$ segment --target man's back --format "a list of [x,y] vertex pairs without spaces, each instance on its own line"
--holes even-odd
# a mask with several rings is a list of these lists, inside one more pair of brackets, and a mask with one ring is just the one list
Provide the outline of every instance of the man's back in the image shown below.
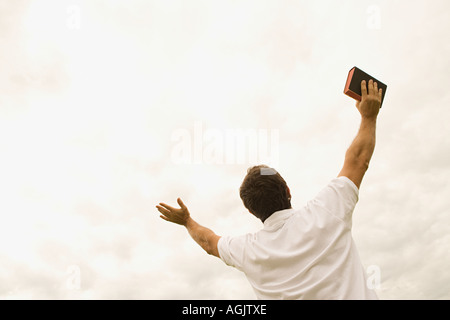
[[218,246],[220,257],[224,262],[241,270],[245,273],[258,298],[263,299],[377,299],[376,294],[366,286],[365,273],[351,235],[351,223],[352,213],[358,199],[358,189],[347,177],[341,177],[335,179],[304,207],[298,210],[288,209],[273,213],[264,223],[264,228],[259,232],[238,237],[222,237],[219,241]]

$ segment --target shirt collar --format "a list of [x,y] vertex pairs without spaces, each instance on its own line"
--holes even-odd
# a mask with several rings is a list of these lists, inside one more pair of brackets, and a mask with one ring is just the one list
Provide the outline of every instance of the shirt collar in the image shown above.
[[275,212],[264,221],[264,229],[271,228],[284,221],[292,215],[295,210],[296,209],[291,208],[290,209],[286,209],[278,211]]

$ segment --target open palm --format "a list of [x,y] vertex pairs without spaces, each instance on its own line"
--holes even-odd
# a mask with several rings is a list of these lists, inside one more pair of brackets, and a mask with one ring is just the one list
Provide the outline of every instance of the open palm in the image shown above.
[[158,203],[160,204],[155,206],[161,214],[160,217],[165,220],[176,224],[182,225],[186,225],[187,222],[190,216],[188,209],[184,204],[180,198],[178,198],[177,201],[180,206],[180,208],[175,208],[164,203]]

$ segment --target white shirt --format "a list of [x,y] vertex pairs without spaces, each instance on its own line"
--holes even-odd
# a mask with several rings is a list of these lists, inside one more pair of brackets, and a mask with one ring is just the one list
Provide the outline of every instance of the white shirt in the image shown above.
[[312,200],[299,210],[289,209],[278,211],[265,220],[263,229],[255,233],[236,237],[221,237],[218,243],[218,248],[221,259],[228,265],[233,266],[245,273],[256,294],[259,299],[377,299],[375,292],[366,285],[366,276],[351,234],[352,214],[358,199],[358,189],[352,181],[345,177],[340,177],[334,179]]

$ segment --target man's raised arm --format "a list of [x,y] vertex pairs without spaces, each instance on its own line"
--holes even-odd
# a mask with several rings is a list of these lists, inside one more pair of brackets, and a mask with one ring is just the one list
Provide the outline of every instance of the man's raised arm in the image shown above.
[[161,214],[160,217],[165,220],[173,223],[185,226],[189,233],[192,238],[209,254],[214,256],[219,257],[218,247],[217,246],[220,236],[216,235],[213,231],[207,228],[202,226],[195,221],[191,218],[188,209],[184,204],[180,198],[178,198],[177,201],[180,206],[179,210],[163,203],[158,204],[156,207]]
[[342,169],[338,176],[345,176],[355,183],[359,190],[364,175],[368,168],[370,160],[374,151],[376,138],[376,121],[381,105],[382,89],[378,90],[377,83],[370,80],[368,84],[368,90],[366,87],[366,81],[363,80],[361,84],[362,97],[361,101],[356,103],[356,105],[361,115],[361,123],[359,131],[356,137],[346,152],[344,164]]

